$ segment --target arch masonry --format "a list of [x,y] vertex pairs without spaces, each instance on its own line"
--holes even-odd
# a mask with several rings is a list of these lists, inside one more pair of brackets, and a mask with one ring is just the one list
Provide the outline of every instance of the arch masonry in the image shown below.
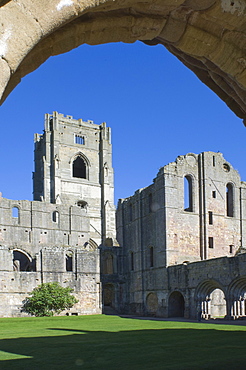
[[196,74],[200,80],[204,83],[222,99],[238,117],[246,119],[246,38],[245,21],[246,5],[244,1],[216,0],[178,0],[174,1],[166,0],[158,0],[154,2],[150,0],[114,0],[95,0],[82,2],[77,0],[54,0],[44,1],[34,0],[30,1],[24,0],[0,0],[0,67],[1,71],[0,80],[0,95],[3,101],[15,86],[20,82],[22,77],[36,69],[51,56],[67,52],[84,43],[93,45],[120,41],[130,43],[140,40],[150,45],[162,44],[184,64]]
[[214,280],[206,280],[201,283],[198,286],[195,293],[195,298],[197,305],[197,312],[201,317],[205,319],[216,318],[222,318],[227,316],[228,310],[228,302],[227,297],[225,293],[225,288],[218,282]]
[[184,297],[182,293],[176,290],[170,294],[168,301],[168,317],[184,317],[185,307],[185,302]]
[[246,276],[242,276],[242,277],[236,279],[232,281],[229,287],[228,292],[228,310],[228,314],[229,318],[237,319],[239,318],[246,317]]

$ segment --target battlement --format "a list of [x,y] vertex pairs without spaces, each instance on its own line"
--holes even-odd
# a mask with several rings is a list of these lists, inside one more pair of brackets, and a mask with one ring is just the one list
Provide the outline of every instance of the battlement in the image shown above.
[[93,120],[90,120],[84,121],[82,118],[76,119],[71,115],[65,115],[56,111],[52,111],[54,112],[51,114],[46,114],[45,117],[48,121],[53,120],[55,120],[60,123],[78,125],[78,126],[89,125],[94,125],[98,127],[101,126],[96,124],[95,124]]

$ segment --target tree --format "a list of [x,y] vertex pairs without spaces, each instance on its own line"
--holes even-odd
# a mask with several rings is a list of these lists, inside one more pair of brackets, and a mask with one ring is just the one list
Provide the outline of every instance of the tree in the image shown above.
[[23,311],[35,316],[53,316],[54,314],[58,314],[65,309],[71,308],[78,300],[74,296],[70,294],[73,290],[69,287],[65,287],[60,286],[56,281],[52,283],[44,283],[33,289],[33,290],[29,295],[24,303],[23,307]]

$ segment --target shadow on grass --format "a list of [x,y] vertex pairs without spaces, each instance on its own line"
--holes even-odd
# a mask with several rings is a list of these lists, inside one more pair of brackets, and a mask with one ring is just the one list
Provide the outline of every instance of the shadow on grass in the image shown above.
[[246,336],[244,331],[229,331],[209,329],[204,330],[199,329],[169,329],[124,331],[116,332],[71,330],[67,329],[49,329],[60,332],[57,336],[26,338],[6,339],[0,341],[0,350],[8,353],[29,356],[30,358],[11,359],[0,361],[0,369],[30,369],[34,370],[75,369],[127,370],[160,369],[245,369],[246,357]]

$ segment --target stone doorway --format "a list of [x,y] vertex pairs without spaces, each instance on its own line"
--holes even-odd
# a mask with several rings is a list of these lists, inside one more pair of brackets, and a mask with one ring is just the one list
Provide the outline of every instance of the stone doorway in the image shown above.
[[185,303],[183,295],[178,291],[173,291],[169,297],[168,304],[168,317],[184,317]]

